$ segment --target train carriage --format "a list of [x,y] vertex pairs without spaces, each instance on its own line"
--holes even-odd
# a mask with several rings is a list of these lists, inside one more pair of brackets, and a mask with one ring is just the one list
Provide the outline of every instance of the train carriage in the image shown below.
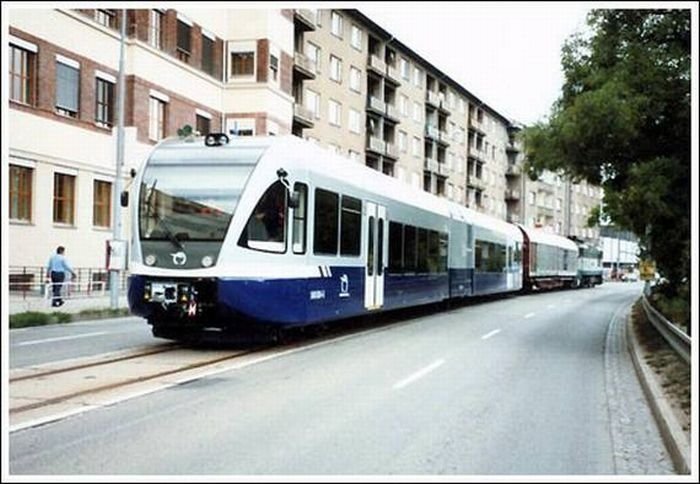
[[228,139],[225,135],[211,135],[206,138],[164,141],[155,148],[133,184],[138,192],[134,198],[129,297],[131,311],[148,319],[156,335],[175,338],[183,331],[208,328],[233,329],[252,323],[289,327],[323,322],[372,312],[440,301],[450,298],[521,290],[522,284],[521,246],[524,237],[515,227],[414,188],[294,136]]
[[578,245],[567,238],[538,229],[528,228],[518,225],[524,236],[523,255],[523,285],[526,290],[543,289],[549,289],[576,286],[577,271]]

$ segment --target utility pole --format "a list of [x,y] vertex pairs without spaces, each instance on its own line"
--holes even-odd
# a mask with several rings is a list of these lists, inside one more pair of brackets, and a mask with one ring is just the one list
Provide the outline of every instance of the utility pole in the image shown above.
[[[122,9],[120,32],[120,49],[118,78],[117,113],[117,124],[116,171],[113,195],[113,238],[112,242],[121,250],[125,250],[121,243],[122,233],[121,206],[120,202],[122,187],[122,177],[121,173],[124,160],[124,108],[125,98],[124,65],[125,49],[126,27],[127,19],[126,10]],[[120,289],[119,284],[120,267],[114,268],[110,266],[110,307],[118,310]],[[114,246],[109,249],[113,250]],[[125,257],[123,253],[121,257]]]

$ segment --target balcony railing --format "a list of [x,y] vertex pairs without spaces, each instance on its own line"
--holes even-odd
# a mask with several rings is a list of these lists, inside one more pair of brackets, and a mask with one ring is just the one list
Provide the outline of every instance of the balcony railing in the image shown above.
[[517,176],[521,173],[519,165],[509,164],[506,170],[506,176]]
[[399,157],[399,152],[398,147],[395,143],[387,141],[385,141],[385,154],[386,156],[394,159],[398,159]]
[[425,130],[425,135],[436,140],[439,140],[439,131],[437,127],[432,125],[426,125]]
[[299,123],[303,125],[307,128],[310,128],[314,126],[314,115],[313,111],[307,108],[301,103],[294,103],[294,121]]
[[368,66],[376,71],[381,74],[385,74],[386,70],[386,66],[385,62],[375,55],[370,55],[368,59]]
[[384,102],[379,99],[375,97],[370,95],[368,99],[368,108],[369,108],[379,113],[384,114],[386,110],[386,106]]
[[439,169],[438,166],[438,161],[434,159],[430,158],[425,158],[424,163],[424,168],[425,170],[437,173]]
[[367,139],[367,149],[371,150],[378,154],[382,155],[385,154],[385,141],[381,139],[377,138],[373,136],[369,136]]
[[314,12],[308,9],[294,9],[295,20],[302,26],[303,30],[308,31],[312,31],[316,29],[316,24]]
[[396,121],[400,121],[399,113],[398,109],[393,104],[387,103],[386,104],[386,110],[385,112],[386,116]]
[[294,67],[296,71],[303,75],[308,79],[315,79],[316,75],[315,66],[314,61],[307,56],[303,53],[299,52],[294,52]]
[[426,101],[430,104],[436,107],[440,107],[440,100],[437,92],[431,91],[426,91]]
[[520,198],[520,192],[517,190],[509,189],[505,191],[505,199],[508,200],[519,200]]
[[400,85],[400,78],[398,70],[393,66],[387,64],[386,69],[386,75],[387,79],[398,85]]

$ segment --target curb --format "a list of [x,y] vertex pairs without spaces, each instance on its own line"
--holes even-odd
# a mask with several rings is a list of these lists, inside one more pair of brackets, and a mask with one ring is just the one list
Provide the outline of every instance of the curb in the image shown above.
[[641,350],[632,326],[632,318],[629,313],[626,319],[627,333],[627,345],[642,388],[657,423],[661,436],[673,462],[677,474],[690,474],[690,445],[685,433],[678,422],[664,393],[653,374],[653,371],[642,358]]

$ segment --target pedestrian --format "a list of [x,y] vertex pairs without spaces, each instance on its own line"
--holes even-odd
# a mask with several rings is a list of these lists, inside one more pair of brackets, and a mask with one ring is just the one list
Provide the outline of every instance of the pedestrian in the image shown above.
[[47,280],[50,280],[52,287],[52,306],[57,307],[64,304],[61,294],[62,286],[65,280],[68,271],[75,279],[76,275],[64,255],[66,249],[62,246],[58,246],[55,254],[50,257],[47,267]]

